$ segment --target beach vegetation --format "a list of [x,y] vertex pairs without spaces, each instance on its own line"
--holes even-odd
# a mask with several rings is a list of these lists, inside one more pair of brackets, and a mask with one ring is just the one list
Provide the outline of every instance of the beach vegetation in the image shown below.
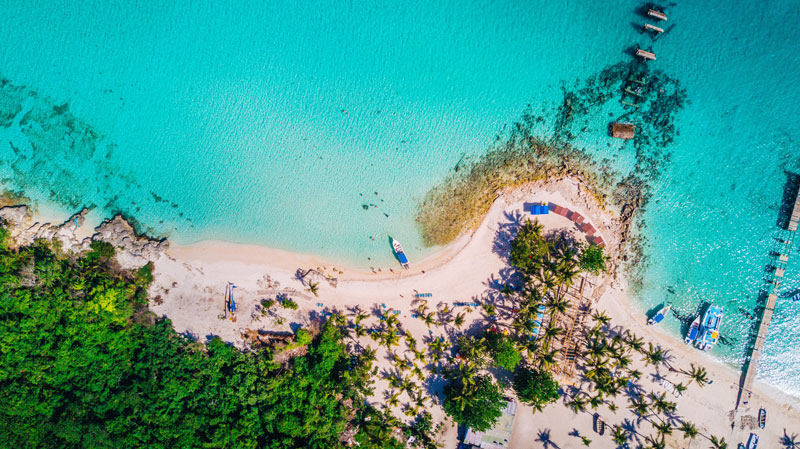
[[607,257],[604,253],[604,248],[600,246],[590,243],[582,248],[579,258],[580,268],[596,275],[606,271]]
[[500,387],[489,374],[477,374],[470,376],[460,376],[449,381],[444,389],[443,407],[445,412],[457,422],[463,425],[478,431],[488,430],[502,414],[502,410],[506,407],[507,402]]
[[550,372],[527,367],[519,367],[515,372],[513,383],[514,390],[519,400],[532,406],[537,410],[543,409],[546,405],[556,401],[560,397],[559,392],[559,386]]
[[308,286],[308,290],[316,297],[318,296],[319,290],[319,282],[311,281],[309,281]]
[[690,370],[686,371],[685,370],[681,371],[683,374],[687,375],[689,379],[689,383],[695,382],[701,387],[707,385],[709,381],[707,371],[705,368],[696,365],[692,363],[690,366]]
[[347,352],[340,327],[331,322],[322,324],[318,334],[299,329],[295,343],[305,345],[304,354],[276,361],[272,347],[245,352],[215,337],[202,344],[175,332],[169,320],[159,318],[146,310],[146,299],[140,292],[151,280],[151,269],[123,271],[113,262],[113,246],[96,242],[84,255],[67,254],[43,239],[12,250],[6,231],[0,226],[0,395],[0,439],[6,447],[111,447],[320,448],[339,447],[342,434],[349,428],[363,448],[403,448],[396,435],[401,424],[364,403],[371,389],[372,359]]
[[297,310],[298,306],[297,302],[292,299],[287,297],[281,301],[281,306],[284,308],[291,310]]
[[624,446],[627,442],[629,438],[628,432],[620,426],[615,426],[613,430],[612,437],[614,443],[618,446]]
[[513,340],[508,338],[500,332],[490,331],[484,332],[484,338],[489,352],[494,361],[496,366],[511,371],[513,371],[520,362],[522,357]]
[[677,429],[682,432],[685,438],[690,439],[688,440],[693,440],[697,437],[699,433],[696,427],[692,422],[684,421]]
[[719,437],[712,435],[709,439],[711,443],[711,449],[727,449],[728,445],[724,438],[725,437]]

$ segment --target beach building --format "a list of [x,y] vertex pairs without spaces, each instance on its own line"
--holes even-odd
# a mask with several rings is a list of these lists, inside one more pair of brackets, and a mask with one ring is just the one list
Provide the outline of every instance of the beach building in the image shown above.
[[469,428],[463,441],[466,448],[497,449],[506,449],[511,439],[512,431],[517,408],[517,403],[513,401],[508,401],[506,408],[497,422],[491,429],[481,432]]

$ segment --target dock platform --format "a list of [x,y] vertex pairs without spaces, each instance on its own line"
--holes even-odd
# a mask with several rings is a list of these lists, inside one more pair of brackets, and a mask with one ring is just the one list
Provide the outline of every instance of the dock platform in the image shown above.
[[800,222],[800,191],[795,196],[795,200],[790,219],[786,228],[787,234],[782,240],[781,247],[774,262],[774,271],[770,280],[770,285],[766,301],[760,319],[757,332],[740,379],[739,390],[736,401],[735,408],[734,423],[737,419],[740,407],[748,403],[751,393],[763,347],[765,343],[778,298],[780,289],[792,249],[794,238]]

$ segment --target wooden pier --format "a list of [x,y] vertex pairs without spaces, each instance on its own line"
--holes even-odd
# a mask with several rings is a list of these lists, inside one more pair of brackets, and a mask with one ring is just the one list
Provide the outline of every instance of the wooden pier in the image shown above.
[[740,407],[749,403],[752,387],[756,374],[762,351],[769,329],[770,323],[774,313],[777,300],[793,244],[794,237],[800,222],[800,192],[795,196],[795,201],[787,229],[788,233],[782,240],[782,244],[774,263],[774,269],[766,302],[760,319],[757,333],[740,380],[735,409],[734,424],[737,419]]
[[655,53],[641,49],[642,48],[637,48],[636,52],[636,56],[643,58],[645,60],[654,60],[657,58],[656,57]]
[[665,13],[651,8],[649,8],[647,14],[648,16],[653,17],[660,20],[666,21],[667,17]]
[[660,34],[664,32],[664,29],[661,28],[647,23],[644,26],[644,30],[649,31],[656,32],[654,33]]

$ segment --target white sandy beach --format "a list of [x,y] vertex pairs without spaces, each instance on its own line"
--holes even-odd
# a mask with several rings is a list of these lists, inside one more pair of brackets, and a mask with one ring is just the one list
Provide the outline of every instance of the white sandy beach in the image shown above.
[[[504,232],[530,216],[523,208],[526,202],[549,201],[578,212],[590,221],[607,242],[609,254],[615,257],[614,250],[618,245],[618,223],[573,181],[565,180],[556,183],[533,185],[500,194],[480,226],[434,256],[422,261],[412,261],[412,269],[405,271],[398,267],[383,267],[380,272],[368,272],[332,266],[315,257],[261,247],[215,242],[205,242],[188,246],[173,246],[156,263],[155,281],[151,291],[151,308],[156,314],[170,318],[178,331],[187,332],[199,338],[214,335],[241,345],[244,329],[289,330],[293,324],[308,324],[310,317],[327,310],[397,310],[404,330],[420,341],[431,333],[421,320],[411,317],[415,292],[431,293],[430,306],[487,298],[501,285],[508,266],[503,257]],[[692,384],[678,401],[678,415],[697,425],[702,434],[722,436],[733,446],[746,439],[750,429],[736,429],[740,436],[733,435],[729,418],[735,404],[739,372],[690,347],[660,329],[646,326],[644,314],[632,306],[625,292],[624,283],[617,279],[606,279],[598,290],[595,308],[607,312],[615,325],[624,327],[667,350],[676,369],[688,369],[690,362],[707,368],[714,383],[702,388]],[[580,439],[573,435],[575,430],[593,440],[592,447],[615,447],[607,432],[604,438],[592,432],[594,413],[599,413],[608,424],[619,424],[634,417],[626,408],[625,396],[617,399],[620,408],[614,414],[605,407],[576,415],[560,401],[534,416],[524,405],[517,414],[510,448],[580,447]],[[754,395],[740,413],[746,416],[756,416],[759,406],[767,409],[769,418],[766,430],[758,431],[762,447],[777,447],[784,433],[800,432],[800,413],[797,400],[758,382]],[[286,291],[300,306],[297,312],[276,308],[285,321],[279,326],[273,316],[261,316],[260,300]],[[314,297],[296,276],[297,269],[315,268],[338,279],[335,287],[322,279],[319,283],[318,297]],[[548,232],[566,230],[579,239],[585,237],[571,221],[554,213],[539,218]],[[225,286],[229,281],[237,286],[235,298],[239,309],[235,322],[222,318]],[[644,387],[650,391],[664,391],[650,373],[655,371],[642,365]],[[456,429],[450,424],[440,440],[447,447],[456,447]],[[690,447],[676,429],[668,439],[668,447]],[[674,383],[687,382],[686,376],[662,368],[660,374]],[[381,370],[391,370],[390,360],[383,349],[378,350],[378,365]],[[379,379],[374,400],[379,404],[388,383]],[[483,316],[475,309],[467,318],[466,327]],[[708,441],[699,436],[691,447],[708,447]],[[429,407],[437,420],[444,414],[439,406]],[[378,346],[368,338],[363,336],[360,345]],[[444,335],[442,328],[434,327],[431,336]],[[378,320],[374,316],[366,320],[368,324]]]

